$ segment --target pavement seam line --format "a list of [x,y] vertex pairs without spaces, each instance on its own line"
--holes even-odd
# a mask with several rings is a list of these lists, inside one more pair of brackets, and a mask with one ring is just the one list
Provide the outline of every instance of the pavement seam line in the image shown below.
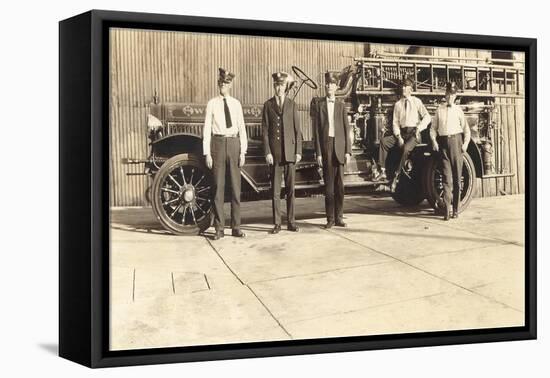
[[329,232],[333,233],[333,234],[357,244],[363,247],[368,248],[381,254],[404,264],[414,269],[418,270],[443,281],[474,294],[487,299],[491,301],[499,304],[503,306],[518,312],[525,313],[505,303],[499,301],[495,299],[476,292],[465,287],[457,283],[451,281],[447,279],[425,270],[417,266],[411,264],[405,261],[383,252],[364,245],[363,244],[331,230],[326,230]]
[[205,238],[208,243],[216,254],[227,268],[233,275],[241,284],[241,285],[245,285],[244,283],[239,277],[236,273],[229,265],[221,255],[214,245],[212,243],[209,238],[205,236]]
[[418,259],[430,257],[436,257],[449,254],[460,253],[468,251],[486,249],[498,247],[501,247],[509,245],[515,245],[514,243],[510,242],[504,242],[500,244],[493,244],[471,248],[473,247],[446,251],[441,252],[437,252],[430,254],[420,256],[410,257],[409,260],[413,260]]
[[132,288],[132,302],[135,302],[135,280],[136,274],[136,270],[134,267],[133,271]]
[[291,339],[293,339],[293,337],[289,332],[274,315],[271,311],[265,304],[251,287],[247,284],[245,285],[256,298],[259,302],[280,327],[290,338]]
[[[274,278],[255,281],[249,282],[249,284],[254,284],[270,282],[281,280],[301,277],[305,277],[319,274],[323,274],[341,271],[344,270],[349,270],[364,267],[378,265],[388,263],[388,261],[379,261],[379,262],[349,266],[321,271],[308,273],[291,275],[287,276],[283,276]],[[376,253],[378,251],[373,251]]]
[[175,296],[175,289],[174,274],[175,273],[171,272],[171,280],[173,293]]

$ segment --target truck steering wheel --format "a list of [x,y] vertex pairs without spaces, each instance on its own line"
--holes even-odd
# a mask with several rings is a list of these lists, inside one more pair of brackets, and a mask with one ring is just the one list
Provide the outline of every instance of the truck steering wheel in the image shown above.
[[292,69],[295,74],[302,82],[302,83],[315,90],[319,87],[318,86],[313,79],[312,79],[301,70],[300,68],[296,66],[292,66]]

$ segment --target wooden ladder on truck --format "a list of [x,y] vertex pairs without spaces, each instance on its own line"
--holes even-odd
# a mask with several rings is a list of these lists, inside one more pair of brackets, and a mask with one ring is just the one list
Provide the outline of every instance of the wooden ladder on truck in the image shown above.
[[474,97],[507,97],[524,98],[524,80],[525,70],[523,61],[508,59],[488,59],[469,57],[445,57],[426,55],[415,55],[393,54],[379,54],[374,57],[357,57],[353,59],[360,68],[360,76],[357,86],[357,94],[371,95],[382,94],[390,94],[398,87],[399,83],[406,76],[414,81],[414,93],[418,95],[432,95],[444,94],[446,84],[451,81],[455,82],[461,91],[461,96]]

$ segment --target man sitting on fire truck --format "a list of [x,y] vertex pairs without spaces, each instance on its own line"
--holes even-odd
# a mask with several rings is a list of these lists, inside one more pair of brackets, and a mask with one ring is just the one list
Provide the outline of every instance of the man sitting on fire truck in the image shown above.
[[410,153],[420,141],[420,135],[421,131],[427,128],[431,121],[431,117],[423,103],[418,97],[412,96],[413,88],[413,81],[407,78],[401,82],[400,87],[402,96],[395,104],[393,112],[393,120],[392,129],[386,131],[386,135],[380,140],[379,159],[380,169],[372,180],[379,182],[387,181],[386,170],[386,159],[390,150],[398,145],[401,150],[401,158],[399,163],[392,178],[391,191],[395,191],[398,181]]

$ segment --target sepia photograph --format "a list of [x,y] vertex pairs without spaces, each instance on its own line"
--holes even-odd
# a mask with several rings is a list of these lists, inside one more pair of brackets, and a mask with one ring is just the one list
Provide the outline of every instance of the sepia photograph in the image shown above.
[[526,326],[526,223],[525,59],[524,52],[421,45],[173,31],[111,27],[108,32],[109,176],[108,346],[110,351],[265,342],[521,327]]

